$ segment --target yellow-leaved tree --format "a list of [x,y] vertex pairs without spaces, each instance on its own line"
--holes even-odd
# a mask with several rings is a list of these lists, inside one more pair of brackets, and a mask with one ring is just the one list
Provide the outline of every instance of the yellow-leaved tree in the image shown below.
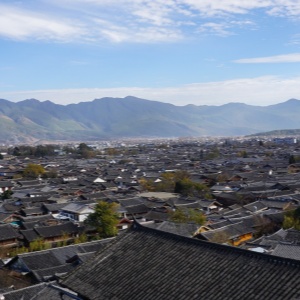
[[27,178],[34,179],[38,178],[39,176],[44,174],[45,172],[45,170],[42,165],[36,164],[31,163],[27,165],[27,166],[23,171],[23,177]]

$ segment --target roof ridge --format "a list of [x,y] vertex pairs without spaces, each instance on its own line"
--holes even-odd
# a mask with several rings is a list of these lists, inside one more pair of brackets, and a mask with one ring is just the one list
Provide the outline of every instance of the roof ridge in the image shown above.
[[37,251],[26,252],[18,254],[17,256],[24,256],[32,254],[38,254],[42,252],[46,252],[45,253],[57,250],[58,249],[73,248],[83,246],[89,244],[94,244],[101,241],[101,242],[109,240],[113,240],[115,238],[113,237],[109,238],[99,240],[93,241],[92,241],[81,243],[68,245],[54,248],[45,249]]
[[25,287],[20,289],[15,289],[17,290],[10,291],[3,293],[1,293],[5,296],[6,294],[17,293],[21,291],[19,290],[25,290],[35,288],[39,286],[46,286],[49,284],[45,282],[40,282],[42,283],[37,283],[37,284]]
[[277,262],[283,263],[288,265],[291,264],[300,267],[300,261],[295,259],[281,257],[279,256],[266,254],[235,247],[234,246],[219,244],[198,239],[194,238],[190,238],[185,236],[181,236],[173,233],[162,231],[154,228],[146,227],[142,225],[135,220],[133,224],[129,230],[149,232],[158,235],[174,239],[175,238],[189,243],[201,245],[210,248],[222,250],[229,251],[243,255],[262,259],[266,260],[270,262],[279,263]]

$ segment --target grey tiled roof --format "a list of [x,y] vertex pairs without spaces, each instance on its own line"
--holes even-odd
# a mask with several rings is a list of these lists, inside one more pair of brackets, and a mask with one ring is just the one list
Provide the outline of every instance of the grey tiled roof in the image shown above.
[[25,237],[26,241],[31,242],[38,239],[39,237],[35,230],[33,229],[29,229],[25,230],[20,230],[20,233]]
[[146,213],[150,210],[147,206],[142,203],[140,204],[131,206],[127,206],[126,209],[129,214],[139,214]]
[[41,281],[46,281],[53,277],[52,276],[56,275],[58,276],[63,274],[64,275],[74,269],[74,267],[70,264],[62,264],[64,265],[55,266],[47,268],[36,270],[33,271],[34,276]]
[[61,264],[61,263],[54,254],[50,251],[39,251],[41,252],[36,252],[23,254],[19,255],[19,256],[25,264],[29,270],[35,270],[48,268],[58,266],[62,265]]
[[65,222],[67,223],[57,225],[41,227],[36,227],[35,230],[41,237],[46,238],[60,236],[64,234],[74,234],[79,232],[79,230],[77,226],[74,223],[70,222]]
[[287,233],[285,237],[285,241],[295,242],[300,243],[300,231],[298,230],[296,230],[292,228],[286,230]]
[[98,251],[106,246],[114,240],[114,238],[106,238],[106,239],[95,241],[79,244],[77,245],[79,254],[80,253],[88,253]]
[[288,259],[254,252],[228,246],[210,243],[176,235],[144,227],[135,223],[129,231],[119,236],[111,245],[66,276],[62,284],[88,299],[96,300],[109,299],[125,300],[130,299],[203,299],[207,300],[212,299],[265,299],[300,299],[300,261]]
[[0,241],[8,240],[10,239],[14,239],[20,236],[16,230],[9,224],[3,224],[5,225],[0,225]]
[[49,212],[57,211],[63,207],[66,206],[67,203],[57,203],[49,204],[45,203],[44,205],[43,203],[43,206],[45,209],[46,210]]
[[46,284],[44,283],[40,284],[20,289],[15,291],[11,291],[3,294],[5,298],[5,300],[21,300],[19,299],[29,300],[41,290],[44,288],[45,288]]
[[55,300],[59,299],[70,300],[74,299],[73,297],[69,297],[69,296],[65,294],[62,296],[59,290],[49,287],[52,285],[44,283],[40,283],[42,284],[39,284],[13,291],[8,292],[3,294],[5,298],[5,300]]
[[37,281],[47,281],[54,276],[63,276],[77,266],[69,263],[71,258],[80,257],[80,261],[85,261],[97,251],[104,248],[115,239],[110,237],[109,239],[105,239],[96,241],[73,245],[45,250],[27,253],[20,254],[7,263],[5,267],[21,272],[31,272]]
[[198,230],[200,226],[194,223],[178,223],[167,221],[163,221],[165,222],[157,223],[152,223],[145,225],[145,226],[172,233],[188,237],[192,237],[197,230]]
[[272,253],[272,255],[274,255],[289,258],[300,260],[300,245],[284,244],[279,243],[275,248]]
[[217,234],[223,233],[228,239],[235,239],[242,235],[254,232],[254,229],[249,226],[246,226],[242,220],[238,223],[230,224],[226,226],[213,230],[206,231],[199,234],[198,236],[200,239],[204,239],[208,241],[213,241]]

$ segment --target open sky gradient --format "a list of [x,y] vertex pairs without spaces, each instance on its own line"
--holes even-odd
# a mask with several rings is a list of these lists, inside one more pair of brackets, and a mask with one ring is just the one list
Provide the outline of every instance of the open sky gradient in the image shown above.
[[300,97],[300,0],[37,0],[0,0],[0,98],[16,101],[32,98],[63,104],[76,103],[104,97],[124,97],[130,95],[146,99],[172,103],[176,105],[194,104],[199,105],[219,105],[230,102],[240,102],[255,105],[269,105]]

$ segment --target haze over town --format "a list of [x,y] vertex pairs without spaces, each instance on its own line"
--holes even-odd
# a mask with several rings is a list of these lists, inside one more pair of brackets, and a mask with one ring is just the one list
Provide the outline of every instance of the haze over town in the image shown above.
[[19,101],[29,98],[48,100],[61,104],[75,103],[103,97],[124,97],[128,95],[180,105],[192,104],[203,105],[219,105],[230,102],[241,102],[254,105],[269,105],[300,97],[300,77],[298,65],[300,58],[299,41],[300,36],[299,27],[300,3],[293,1],[266,0],[240,1],[226,0],[222,1],[170,0],[143,1],[111,0],[60,0],[12,1],[2,0],[0,4],[0,42],[2,59],[0,63],[0,97],[12,101]]

